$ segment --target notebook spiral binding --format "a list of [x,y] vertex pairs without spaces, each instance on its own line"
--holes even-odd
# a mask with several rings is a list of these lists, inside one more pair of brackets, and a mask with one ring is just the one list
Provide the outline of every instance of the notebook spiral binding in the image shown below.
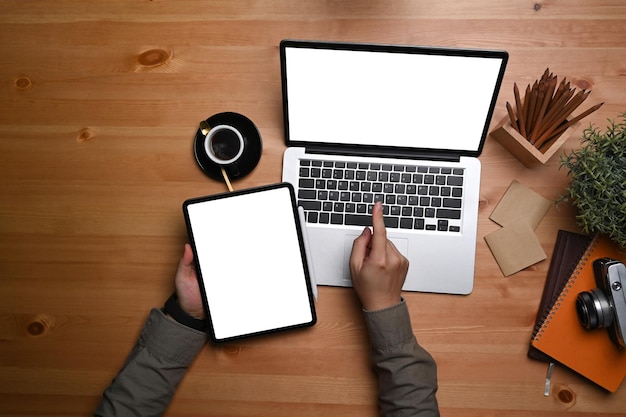
[[538,342],[551,322],[555,314],[559,309],[561,305],[565,300],[584,266],[589,262],[592,253],[599,240],[600,236],[596,235],[594,237],[577,264],[563,288],[554,302],[552,307],[549,311],[543,318],[539,325],[535,328],[534,341]]

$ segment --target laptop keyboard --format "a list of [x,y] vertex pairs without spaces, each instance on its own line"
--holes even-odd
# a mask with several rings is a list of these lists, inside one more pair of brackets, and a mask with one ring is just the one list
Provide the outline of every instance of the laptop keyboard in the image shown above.
[[302,159],[300,163],[298,190],[298,205],[303,207],[307,223],[361,226],[371,226],[371,212],[375,202],[382,201],[386,228],[410,229],[457,233],[461,232],[461,218],[464,168],[450,168],[417,164],[412,162],[405,165],[328,161],[313,159]]

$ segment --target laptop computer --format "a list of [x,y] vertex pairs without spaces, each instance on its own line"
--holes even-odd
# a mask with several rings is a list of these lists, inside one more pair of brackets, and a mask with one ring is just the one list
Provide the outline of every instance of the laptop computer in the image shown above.
[[373,44],[283,40],[280,45],[280,55],[286,149],[283,158],[282,179],[295,187],[299,206],[304,207],[312,270],[319,285],[351,286],[348,262],[354,240],[371,221],[371,209],[376,201],[383,202],[388,237],[411,262],[403,290],[468,295],[473,289],[481,163],[478,159],[485,141],[508,58],[507,51],[496,51]]

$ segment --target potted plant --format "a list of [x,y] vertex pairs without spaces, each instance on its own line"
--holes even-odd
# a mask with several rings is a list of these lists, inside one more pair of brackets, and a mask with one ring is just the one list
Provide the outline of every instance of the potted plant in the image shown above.
[[583,132],[580,149],[572,150],[569,154],[565,152],[561,157],[561,167],[567,168],[570,182],[566,188],[567,194],[563,199],[570,200],[578,210],[577,221],[579,225],[585,233],[592,234],[598,233],[606,235],[622,247],[626,247],[626,112],[620,115],[621,121],[617,122],[610,120],[606,131],[602,132],[592,125]]

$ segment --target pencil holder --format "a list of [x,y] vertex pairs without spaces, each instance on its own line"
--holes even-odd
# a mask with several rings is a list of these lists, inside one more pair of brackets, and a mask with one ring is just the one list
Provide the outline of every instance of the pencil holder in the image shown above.
[[545,164],[561,147],[565,143],[580,124],[580,121],[571,125],[555,140],[543,149],[538,149],[517,131],[512,126],[509,117],[504,117],[498,124],[491,134],[497,141],[524,165],[529,168],[539,165]]
[[508,118],[504,118],[491,133],[499,142],[527,167],[531,167],[541,164],[545,164],[560,148],[578,126],[580,120],[600,108],[603,103],[595,105],[576,116],[572,116],[572,112],[580,106],[592,92],[586,89],[576,92],[571,83],[564,78],[558,84],[557,76],[550,72],[549,68],[544,71],[542,77],[526,87],[524,98],[521,94],[516,82],[513,86],[514,104],[506,103]]

